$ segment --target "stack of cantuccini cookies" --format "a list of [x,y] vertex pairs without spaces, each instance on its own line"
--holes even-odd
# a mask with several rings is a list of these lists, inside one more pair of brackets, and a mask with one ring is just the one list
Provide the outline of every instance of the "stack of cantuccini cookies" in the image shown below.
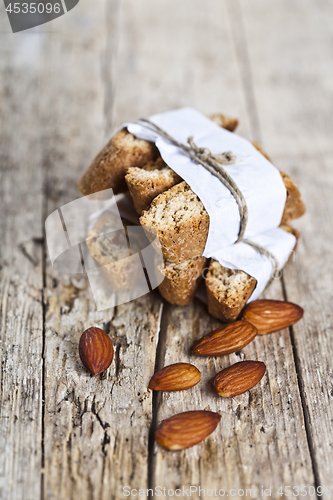
[[[225,268],[213,259],[208,263],[203,255],[209,228],[209,216],[202,202],[186,183],[172,170],[165,164],[154,144],[144,140],[138,139],[124,128],[115,135],[94,160],[79,182],[79,188],[83,194],[87,195],[110,188],[117,194],[129,190],[136,210],[140,215],[140,222],[147,232],[158,236],[162,248],[164,267],[161,271],[165,277],[158,290],[167,301],[184,306],[192,301],[205,269],[208,265],[208,271],[205,279],[209,312],[215,317],[225,322],[232,322],[237,318],[256,287],[257,280],[243,271]],[[280,171],[287,193],[287,197],[280,227],[294,235],[298,240],[299,232],[290,226],[289,222],[303,215],[305,210],[297,184],[286,174]],[[233,132],[239,123],[237,119],[218,114],[209,117],[218,125]],[[102,260],[103,253],[94,247],[92,253],[97,262]],[[267,155],[257,143],[252,144],[268,159]]]

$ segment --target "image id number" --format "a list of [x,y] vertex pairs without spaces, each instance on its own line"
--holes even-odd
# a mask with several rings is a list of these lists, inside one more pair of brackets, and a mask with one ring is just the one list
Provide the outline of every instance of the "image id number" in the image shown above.
[[287,486],[281,486],[277,492],[278,495],[283,496],[290,497],[294,497],[319,496],[319,497],[325,494],[330,495],[332,491],[329,487],[325,487],[319,486],[316,488],[313,486],[307,487],[303,487],[293,486],[295,487]]
[[19,14],[20,13],[24,14],[27,13],[41,13],[39,14],[46,13],[48,14],[53,13],[57,14],[61,12],[61,4],[57,3],[53,4],[49,2],[45,4],[41,2],[35,3],[23,3],[15,2],[9,4],[6,9],[6,12]]

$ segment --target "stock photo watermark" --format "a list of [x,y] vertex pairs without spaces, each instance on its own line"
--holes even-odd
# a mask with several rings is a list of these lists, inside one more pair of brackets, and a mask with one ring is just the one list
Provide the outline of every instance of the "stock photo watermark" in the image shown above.
[[117,200],[111,188],[100,192],[77,199],[63,206],[49,215],[45,222],[46,236],[50,259],[53,267],[57,272],[73,274],[86,274],[88,278],[96,305],[98,311],[114,307],[131,301],[158,287],[164,278],[163,271],[164,264],[161,246],[157,237],[152,233],[148,235],[142,227],[130,224],[124,225],[118,209]]
[[204,488],[200,486],[190,485],[192,486],[180,486],[176,489],[159,486],[155,486],[154,488],[140,489],[127,486],[122,486],[122,495],[125,497],[134,498],[136,497],[151,498],[155,497],[166,498],[178,497],[183,498],[224,498],[228,497],[235,498],[248,498],[259,499],[257,498],[298,497],[308,498],[315,497],[320,497],[324,495],[331,495],[333,492],[333,487],[313,486],[279,486],[274,488],[273,486],[263,486],[245,489],[239,488],[226,489],[222,488]]
[[32,1],[28,0],[18,1],[4,0],[5,8],[13,33],[20,32],[49,22],[65,14],[74,8],[79,2],[79,0],[42,0]]

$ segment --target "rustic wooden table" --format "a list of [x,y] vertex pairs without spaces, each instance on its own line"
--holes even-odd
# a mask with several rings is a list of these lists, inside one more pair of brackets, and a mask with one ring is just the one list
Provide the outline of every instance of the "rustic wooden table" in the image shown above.
[[[333,420],[332,317],[333,171],[332,166],[333,140],[333,1],[301,0],[270,2],[263,0],[158,0],[83,0],[69,14],[37,29],[12,35],[1,4],[0,46],[1,270],[1,317],[0,498],[6,500],[122,499],[130,489],[164,488],[173,489],[200,485],[205,490],[223,489],[232,498],[250,497],[262,498],[261,488],[271,488],[271,498],[280,498],[281,487],[305,487],[299,497],[317,498],[313,487],[328,487],[321,498],[330,499],[333,494]],[[218,325],[198,300],[186,308],[167,305],[156,292],[111,310],[97,312],[85,277],[57,274],[51,267],[44,238],[44,221],[49,213],[80,196],[76,181],[116,127],[125,121],[190,104],[205,113],[221,112],[240,117],[239,133],[264,145],[276,166],[297,179],[307,206],[308,214],[294,224],[302,233],[296,257],[266,293],[267,297],[292,300],[305,308],[305,318],[292,329],[257,339],[240,353],[219,359],[195,359],[188,353],[191,343]],[[202,444],[182,452],[167,452],[154,444],[153,431],[162,419],[178,412],[197,408],[217,411],[223,416],[217,431]],[[231,400],[223,400],[211,394],[207,382],[218,370],[243,358],[264,360],[268,374],[254,390]],[[78,359],[78,341],[83,330],[92,325],[100,326],[110,334],[115,344],[115,358],[111,368],[101,377],[91,377]],[[153,394],[146,386],[155,369],[176,361],[193,361],[202,373],[202,383],[185,393]],[[192,488],[192,498],[200,497]]]

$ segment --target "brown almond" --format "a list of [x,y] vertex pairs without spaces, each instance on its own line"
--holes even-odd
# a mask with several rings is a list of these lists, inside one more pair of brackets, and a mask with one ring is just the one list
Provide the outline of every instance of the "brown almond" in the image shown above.
[[155,432],[155,439],[159,445],[169,450],[179,450],[191,447],[199,443],[214,431],[222,417],[218,414],[211,411],[200,411],[189,411],[175,415],[163,421]]
[[192,353],[201,356],[214,356],[230,354],[241,349],[250,343],[257,336],[257,329],[250,323],[246,321],[238,321],[216,329],[197,342],[192,349]]
[[227,398],[233,397],[242,394],[255,386],[261,379],[266,371],[266,367],[263,362],[255,361],[242,361],[228,367],[220,372],[211,381],[213,391],[220,396]]
[[158,391],[175,391],[184,390],[194,386],[201,380],[201,373],[194,365],[187,363],[176,363],[165,367],[154,374],[149,383],[148,388]]
[[81,360],[84,365],[92,374],[97,375],[105,371],[110,365],[112,361],[114,351],[112,342],[109,336],[102,330],[96,327],[91,327],[82,334],[79,344],[79,353]]
[[251,302],[243,309],[242,318],[251,323],[257,328],[259,334],[261,335],[278,331],[291,326],[302,318],[304,311],[300,306],[289,302],[274,300],[262,299]]

